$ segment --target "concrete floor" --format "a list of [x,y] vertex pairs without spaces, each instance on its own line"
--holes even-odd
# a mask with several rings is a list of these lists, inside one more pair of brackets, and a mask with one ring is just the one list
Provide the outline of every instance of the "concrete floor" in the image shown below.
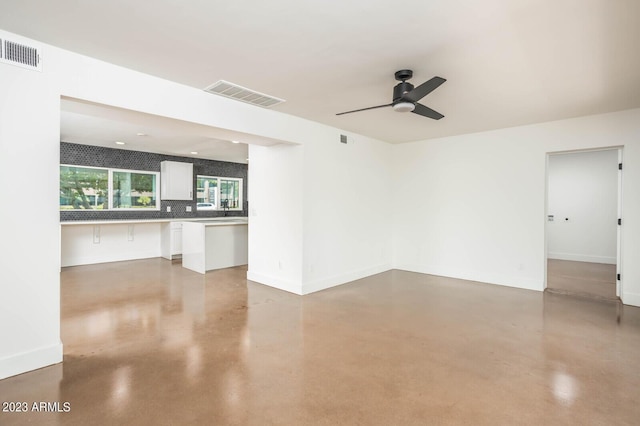
[[551,291],[578,296],[615,300],[619,298],[616,295],[616,265],[597,263],[550,259],[547,260],[547,288]]
[[640,309],[614,303],[496,286],[394,270],[311,295],[301,297],[246,281],[243,266],[199,275],[163,258],[67,268],[62,271],[62,338],[65,354],[64,363],[0,381],[1,401],[69,402],[70,412],[0,413],[0,425],[145,425],[244,425],[422,425],[426,424],[521,425],[637,425],[640,421]]

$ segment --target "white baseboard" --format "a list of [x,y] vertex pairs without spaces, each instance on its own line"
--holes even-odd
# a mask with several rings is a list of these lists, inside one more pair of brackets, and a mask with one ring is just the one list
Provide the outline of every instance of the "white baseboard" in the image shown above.
[[60,342],[59,344],[36,349],[32,351],[24,352],[0,359],[0,379],[2,379],[20,374],[62,362],[63,358],[63,346]]
[[480,271],[467,271],[456,269],[451,269],[433,266],[429,266],[410,264],[397,264],[394,269],[426,274],[465,280],[529,290],[540,291],[544,291],[544,279],[538,280],[515,276],[507,276],[495,274],[490,274]]
[[607,264],[616,264],[618,260],[614,257],[600,256],[596,256],[580,254],[562,253],[548,252],[547,257],[549,258],[547,259],[564,260],[583,262],[598,263]]
[[382,264],[375,266],[330,277],[319,279],[304,283],[302,287],[302,294],[308,294],[326,289],[367,277],[373,275],[391,270],[391,264]]
[[[254,273],[250,271],[247,272],[247,279],[252,281],[299,295],[307,294],[322,290],[393,269],[465,280],[536,291],[544,291],[544,281],[519,277],[513,277],[482,273],[456,270],[448,270],[444,268],[407,264],[400,264],[391,269],[391,265],[384,264],[379,266],[319,280],[309,282],[302,285],[288,281],[284,281],[274,277]],[[640,307],[640,294],[624,292],[622,296],[622,302],[626,305],[636,306]]]
[[247,273],[247,279],[264,285],[272,287],[292,293],[298,295],[302,295],[302,285],[298,283],[292,281],[288,281],[282,280],[278,278],[266,275],[253,272],[249,270]]
[[623,292],[622,295],[621,300],[623,304],[633,306],[640,307],[640,294],[636,293]]
[[301,284],[290,281],[282,280],[278,278],[249,271],[247,273],[247,279],[252,281],[299,295],[304,295],[340,285],[383,272],[389,271],[391,268],[390,264],[384,264],[360,270],[334,276],[311,281]]

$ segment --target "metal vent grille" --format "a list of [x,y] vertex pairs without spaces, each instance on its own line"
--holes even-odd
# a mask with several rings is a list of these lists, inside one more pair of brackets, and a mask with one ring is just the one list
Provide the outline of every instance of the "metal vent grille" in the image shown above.
[[24,68],[41,71],[41,63],[38,48],[31,46],[4,39],[0,39],[0,62],[16,65]]
[[207,92],[223,96],[262,107],[270,107],[285,102],[285,100],[261,93],[220,79],[219,81],[211,85],[204,89]]

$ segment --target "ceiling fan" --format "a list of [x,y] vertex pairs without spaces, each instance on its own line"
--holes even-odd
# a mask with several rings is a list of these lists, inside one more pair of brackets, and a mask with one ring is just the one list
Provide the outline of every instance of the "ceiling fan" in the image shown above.
[[392,103],[354,110],[335,114],[341,115],[368,110],[392,106],[395,111],[402,112],[412,112],[419,115],[438,120],[445,116],[417,102],[434,90],[447,80],[436,76],[414,88],[412,84],[406,81],[413,76],[413,70],[400,70],[395,73],[395,79],[401,82],[394,87],[393,94],[393,101]]

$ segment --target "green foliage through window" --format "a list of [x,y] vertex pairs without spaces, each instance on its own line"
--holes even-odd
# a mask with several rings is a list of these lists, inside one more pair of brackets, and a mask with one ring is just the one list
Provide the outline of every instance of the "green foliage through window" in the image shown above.
[[114,209],[121,208],[155,208],[156,194],[155,188],[157,176],[150,174],[113,171],[113,201]]
[[60,166],[60,209],[82,209],[87,210],[108,209],[108,169],[103,169],[68,166]]

